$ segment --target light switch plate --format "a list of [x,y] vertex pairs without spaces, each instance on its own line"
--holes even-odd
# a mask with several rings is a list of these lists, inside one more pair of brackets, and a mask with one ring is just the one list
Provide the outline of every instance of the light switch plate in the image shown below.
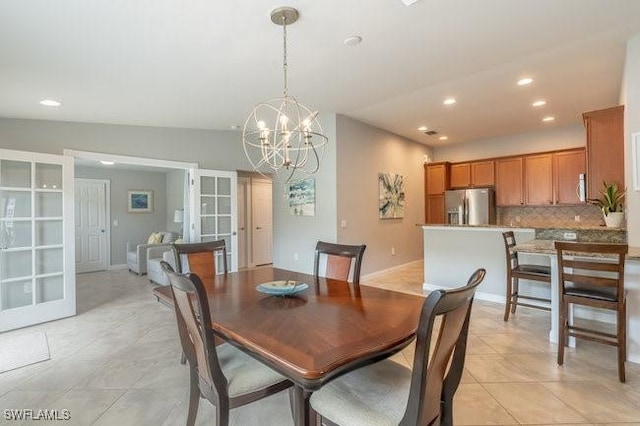
[[576,240],[577,238],[577,234],[574,232],[565,232],[563,236],[564,239],[567,240]]

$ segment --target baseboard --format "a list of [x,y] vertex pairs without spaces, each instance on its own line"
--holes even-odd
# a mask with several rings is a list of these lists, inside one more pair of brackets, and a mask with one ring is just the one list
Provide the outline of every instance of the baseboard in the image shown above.
[[361,276],[361,282],[366,279],[369,279],[384,275],[406,267],[415,264],[421,264],[425,261],[422,259],[414,261],[399,265],[389,268],[377,271]]
[[128,269],[128,268],[127,264],[114,264],[116,265],[111,265],[106,269],[109,270],[121,270]]

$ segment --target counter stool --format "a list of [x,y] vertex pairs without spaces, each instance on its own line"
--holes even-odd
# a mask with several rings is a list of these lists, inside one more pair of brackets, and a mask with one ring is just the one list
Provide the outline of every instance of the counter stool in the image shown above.
[[[516,246],[515,236],[512,231],[507,231],[502,234],[505,243],[507,278],[505,305],[504,321],[508,321],[510,313],[515,313],[517,305],[550,311],[550,299],[536,297],[520,294],[519,287],[519,279],[524,279],[545,282],[551,285],[551,271],[549,266],[528,264],[520,264],[518,260],[518,254],[512,249]],[[520,302],[519,299],[533,300],[547,303],[549,306],[544,306]]]
[[[617,347],[618,355],[618,373],[620,382],[625,382],[626,340],[626,300],[624,288],[624,274],[625,258],[628,251],[628,246],[624,244],[574,243],[556,241],[555,245],[558,260],[560,299],[558,348],[558,365],[562,365],[564,360],[564,347],[569,336],[611,345]],[[617,315],[616,334],[607,333],[570,325],[568,319],[569,304],[576,304],[615,311]],[[608,256],[613,261],[603,261],[603,257]]]

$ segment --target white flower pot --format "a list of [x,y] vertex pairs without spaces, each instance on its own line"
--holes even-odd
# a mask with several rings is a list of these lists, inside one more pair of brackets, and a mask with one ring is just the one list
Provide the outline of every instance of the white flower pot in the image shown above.
[[609,212],[608,215],[604,216],[605,223],[607,227],[618,228],[619,228],[623,225],[624,219],[624,212]]

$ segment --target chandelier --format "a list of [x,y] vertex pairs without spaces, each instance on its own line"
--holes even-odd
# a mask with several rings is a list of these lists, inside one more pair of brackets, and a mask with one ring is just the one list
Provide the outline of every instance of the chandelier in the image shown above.
[[283,71],[284,77],[283,96],[258,103],[253,108],[244,125],[243,134],[243,145],[245,153],[254,170],[264,175],[272,173],[277,180],[284,182],[295,181],[318,171],[328,141],[317,119],[318,111],[313,111],[288,94],[287,79],[287,26],[296,22],[299,16],[298,11],[290,7],[281,7],[271,11],[271,22],[283,26]]

